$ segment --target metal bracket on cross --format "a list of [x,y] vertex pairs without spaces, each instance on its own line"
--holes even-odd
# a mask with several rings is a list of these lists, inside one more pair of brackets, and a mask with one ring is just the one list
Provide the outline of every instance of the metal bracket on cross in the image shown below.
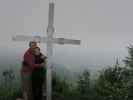
[[53,63],[52,62],[53,46],[54,42],[56,44],[62,44],[60,45],[68,44],[75,45],[79,45],[82,43],[80,42],[82,41],[73,39],[59,38],[53,38],[54,30],[54,6],[55,6],[53,1],[50,1],[49,6],[49,12],[48,16],[49,14],[48,19],[49,17],[48,22],[47,33],[47,37],[41,37],[37,35],[36,36],[20,35],[12,36],[12,40],[15,41],[34,41],[42,43],[46,43],[47,49],[48,62],[47,65],[46,80],[46,96],[47,98],[45,99],[49,100],[52,100],[52,73],[51,68],[53,67],[51,67]]

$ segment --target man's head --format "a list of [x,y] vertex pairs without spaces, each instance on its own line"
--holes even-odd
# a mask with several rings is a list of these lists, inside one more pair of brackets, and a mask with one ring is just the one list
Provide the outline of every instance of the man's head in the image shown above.
[[33,50],[37,47],[37,42],[35,41],[30,41],[29,44],[30,49]]

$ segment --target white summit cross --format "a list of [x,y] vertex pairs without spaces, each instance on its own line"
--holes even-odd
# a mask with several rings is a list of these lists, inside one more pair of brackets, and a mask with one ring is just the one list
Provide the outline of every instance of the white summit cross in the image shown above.
[[14,36],[11,38],[15,41],[34,41],[32,40],[39,42],[45,42],[47,46],[47,52],[48,60],[47,67],[46,82],[46,96],[47,100],[52,100],[52,71],[51,71],[53,63],[51,62],[53,62],[52,58],[53,50],[53,43],[60,44],[67,44],[80,45],[80,42],[82,41],[78,40],[69,39],[61,38],[53,38],[54,28],[54,3],[55,2],[51,1],[49,3],[49,17],[48,22],[47,33],[47,37],[34,36],[30,36],[20,35]]

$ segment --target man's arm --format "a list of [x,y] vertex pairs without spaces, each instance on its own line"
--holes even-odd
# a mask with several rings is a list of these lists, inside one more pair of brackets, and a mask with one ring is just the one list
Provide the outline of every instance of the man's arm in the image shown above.
[[45,55],[41,53],[40,57],[43,63],[42,62],[42,67],[46,66],[44,67],[46,67],[47,61],[47,56],[45,56]]
[[28,64],[29,66],[33,68],[40,67],[42,65],[40,64],[35,64],[35,62],[33,60],[32,56],[30,54],[26,54],[24,55],[24,59]]
[[41,53],[41,58],[45,64],[47,61],[47,56],[46,56]]

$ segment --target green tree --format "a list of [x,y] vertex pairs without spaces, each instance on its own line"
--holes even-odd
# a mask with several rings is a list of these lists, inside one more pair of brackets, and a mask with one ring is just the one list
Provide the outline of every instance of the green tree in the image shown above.
[[133,68],[133,45],[130,45],[128,48],[128,55],[129,53],[128,57],[126,57],[124,61],[126,66],[126,67]]
[[129,68],[130,78],[130,82],[128,83],[129,87],[128,85],[129,89],[129,96],[130,100],[133,100],[133,45],[129,45],[131,46],[128,46],[127,50],[128,48],[128,56],[123,60],[125,64],[126,67]]
[[129,88],[128,84],[130,79],[129,80],[130,73],[128,72],[129,70],[125,68],[120,67],[118,63],[115,63],[117,64],[113,67],[110,67],[103,70],[100,74],[97,80],[96,79],[95,89],[96,95],[95,99],[99,98],[97,99],[101,100],[129,100]]
[[81,74],[83,75],[80,75],[78,80],[77,83],[77,88],[78,96],[77,96],[79,100],[89,100],[90,98],[89,94],[90,96],[90,72],[87,70],[86,70]]
[[3,81],[0,85],[0,100],[15,100],[16,98],[21,96],[21,91],[19,85],[17,84],[17,80],[15,79],[15,75],[13,70],[11,69],[7,69],[9,70],[4,70],[2,74],[4,76],[0,77],[4,80],[0,80]]
[[67,81],[62,79],[60,79],[60,77],[55,74],[54,73],[52,82],[53,88],[53,99],[56,100],[69,100],[69,97],[70,87]]

